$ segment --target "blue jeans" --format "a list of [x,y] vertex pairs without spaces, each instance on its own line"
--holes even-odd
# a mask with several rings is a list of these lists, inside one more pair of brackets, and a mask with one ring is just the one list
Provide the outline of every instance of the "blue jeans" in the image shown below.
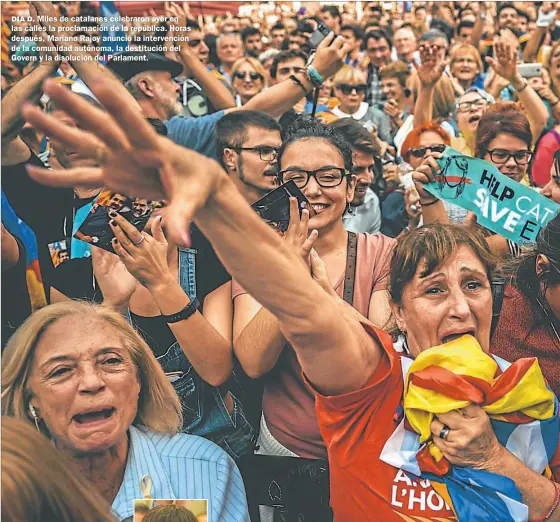
[[[221,390],[206,383],[197,373],[185,355],[178,343],[174,343],[165,354],[157,359],[176,391],[180,399],[183,413],[183,432],[201,436],[213,441],[224,449],[233,459],[237,460],[248,453],[252,453],[256,437],[255,432],[247,420],[241,403],[236,396],[231,393],[234,405],[233,411],[229,414],[223,399]],[[191,249],[179,247],[179,280],[182,287],[192,301],[196,298],[196,284],[195,271],[196,251]]]

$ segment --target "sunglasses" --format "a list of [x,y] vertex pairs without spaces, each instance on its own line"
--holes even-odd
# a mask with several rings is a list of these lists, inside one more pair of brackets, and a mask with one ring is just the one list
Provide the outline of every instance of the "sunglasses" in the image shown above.
[[413,148],[409,150],[409,154],[416,158],[423,158],[427,151],[440,153],[444,152],[446,145],[436,145],[432,146],[428,146],[424,147]]
[[241,80],[245,80],[247,76],[248,75],[251,81],[263,80],[263,76],[260,73],[256,72],[244,72],[238,71],[232,76],[235,78]]
[[194,48],[201,44],[202,39],[189,39],[187,42],[189,46],[189,47]]
[[358,85],[350,84],[341,84],[337,86],[340,89],[344,95],[350,95],[354,89],[355,90],[357,94],[365,94],[367,91],[367,85],[365,84],[356,84]]

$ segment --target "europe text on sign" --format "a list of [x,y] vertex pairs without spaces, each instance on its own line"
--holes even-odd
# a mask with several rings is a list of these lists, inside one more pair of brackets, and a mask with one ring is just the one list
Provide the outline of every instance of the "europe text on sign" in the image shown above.
[[442,169],[435,182],[426,185],[426,190],[436,197],[457,205],[476,214],[478,224],[517,243],[534,242],[540,229],[560,211],[560,205],[535,191],[505,176],[492,164],[483,160],[464,155],[448,146],[438,163]]

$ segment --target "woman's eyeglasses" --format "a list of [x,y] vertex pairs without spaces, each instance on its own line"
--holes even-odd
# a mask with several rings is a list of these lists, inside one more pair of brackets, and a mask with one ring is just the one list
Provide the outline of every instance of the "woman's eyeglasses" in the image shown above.
[[252,81],[263,80],[263,76],[260,73],[256,72],[246,72],[238,71],[232,76],[235,78],[241,80],[245,80],[248,75],[250,79]]
[[512,156],[517,165],[525,165],[529,164],[533,155],[532,151],[526,150],[522,150],[513,152],[503,149],[495,149],[487,151],[493,163],[501,165],[507,163]]
[[294,182],[298,188],[302,189],[308,184],[310,177],[314,177],[320,187],[331,188],[339,186],[347,173],[344,168],[326,167],[312,171],[308,171],[301,169],[288,169],[278,172],[278,176],[282,183],[286,183],[290,181]]
[[434,145],[432,146],[428,146],[409,149],[408,154],[409,154],[416,158],[423,158],[428,150],[430,152],[442,153],[444,152],[446,145]]
[[483,98],[479,98],[475,100],[457,103],[457,108],[458,112],[463,113],[468,112],[474,109],[481,109],[487,106],[488,102]]
[[344,95],[350,95],[354,89],[355,90],[357,94],[365,94],[367,91],[367,85],[363,84],[341,84],[337,86],[340,89]]

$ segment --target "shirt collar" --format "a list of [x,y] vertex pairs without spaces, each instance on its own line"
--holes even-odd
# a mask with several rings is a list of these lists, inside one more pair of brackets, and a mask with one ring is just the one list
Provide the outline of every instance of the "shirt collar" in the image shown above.
[[143,499],[144,495],[141,488],[141,478],[147,475],[152,479],[151,497],[155,499],[175,499],[174,493],[156,449],[149,436],[146,428],[139,429],[131,425],[128,431],[129,437],[129,449],[123,482],[113,503],[112,508],[118,520],[123,520],[133,515],[133,499]]

